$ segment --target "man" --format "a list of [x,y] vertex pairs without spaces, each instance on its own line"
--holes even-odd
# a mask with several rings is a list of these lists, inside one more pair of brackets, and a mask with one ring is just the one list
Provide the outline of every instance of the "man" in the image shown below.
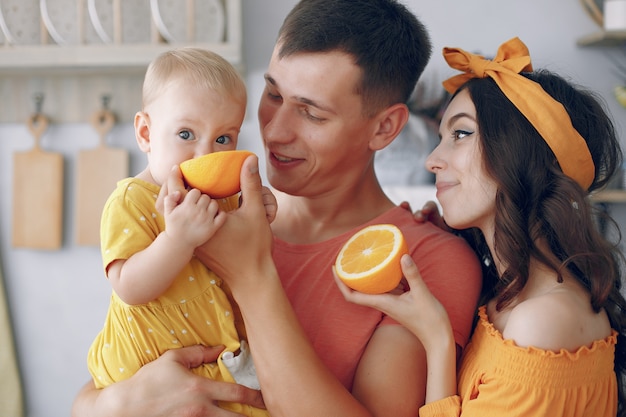
[[[399,225],[425,281],[448,310],[460,350],[468,339],[480,285],[480,267],[471,249],[461,240],[429,224],[416,223],[409,211],[394,206],[379,186],[373,166],[374,153],[390,144],[408,120],[407,100],[430,56],[430,42],[424,26],[404,7],[393,0],[301,0],[283,23],[265,78],[266,84],[258,114],[267,160],[267,178],[277,192],[278,212],[272,225],[274,252],[267,224],[256,209],[261,203],[254,172],[242,173],[243,207],[229,215],[225,224],[207,247],[196,254],[226,281],[241,309],[267,408],[273,416],[375,415],[415,416],[424,399],[426,372],[424,351],[418,340],[402,327],[377,311],[346,303],[334,282],[331,265],[341,245],[359,228],[372,223],[393,223]],[[75,416],[118,415],[219,415],[213,400],[255,402],[253,393],[235,385],[225,386],[212,381],[198,380],[179,365],[192,366],[214,359],[214,351],[199,349],[173,351],[142,369],[124,388],[113,386],[97,393],[87,385],[74,406]],[[168,186],[171,197],[184,192],[180,179],[174,174]],[[149,383],[156,379],[175,381],[168,389]],[[254,161],[248,160],[244,169],[250,169]]]

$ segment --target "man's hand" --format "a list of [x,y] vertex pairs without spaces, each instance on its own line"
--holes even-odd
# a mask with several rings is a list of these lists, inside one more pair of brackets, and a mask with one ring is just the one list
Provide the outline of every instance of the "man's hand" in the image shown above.
[[73,406],[72,417],[126,416],[175,417],[191,416],[206,417],[223,417],[234,416],[232,412],[223,409],[218,406],[218,401],[222,401],[247,404],[260,408],[265,408],[260,391],[253,390],[241,385],[213,380],[194,374],[190,369],[206,363],[215,362],[223,347],[214,347],[192,346],[168,351],[156,360],[145,365],[132,377],[97,391],[92,383],[87,384],[79,394]]
[[255,285],[261,285],[262,271],[274,268],[272,256],[273,236],[268,220],[269,214],[275,214],[276,202],[273,195],[266,193],[266,188],[262,186],[258,170],[258,160],[256,156],[249,156],[244,163],[241,172],[241,204],[239,208],[225,213],[225,222],[211,239],[196,249],[196,256],[208,267],[227,282],[234,295],[237,288],[243,288],[247,291],[254,291]]

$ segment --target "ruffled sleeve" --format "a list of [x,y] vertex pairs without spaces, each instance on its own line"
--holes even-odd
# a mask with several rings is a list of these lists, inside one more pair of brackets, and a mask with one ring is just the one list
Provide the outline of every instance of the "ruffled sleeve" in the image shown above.
[[458,378],[458,396],[446,398],[420,408],[420,417],[451,416],[480,417],[500,416],[515,417],[555,416],[560,415],[575,417],[615,417],[617,409],[617,381],[614,369],[614,355],[618,332],[614,331],[607,338],[595,341],[589,346],[584,346],[573,352],[562,350],[557,352],[530,347],[526,348],[517,346],[514,341],[504,339],[488,320],[485,307],[480,307],[479,312],[479,322],[463,357]]
[[425,405],[420,408],[419,413],[419,417],[459,417],[461,412],[461,399],[459,395],[447,397],[442,399]]

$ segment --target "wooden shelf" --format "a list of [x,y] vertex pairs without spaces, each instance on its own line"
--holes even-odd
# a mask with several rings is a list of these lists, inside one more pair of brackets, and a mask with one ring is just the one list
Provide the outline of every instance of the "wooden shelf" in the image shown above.
[[138,72],[143,73],[150,62],[161,53],[174,48],[188,45],[207,49],[216,52],[241,69],[242,59],[242,10],[241,0],[223,0],[225,16],[225,33],[223,41],[211,43],[194,42],[166,43],[156,30],[153,23],[152,43],[129,43],[61,45],[44,42],[38,45],[0,45],[0,75],[22,75],[26,73],[49,74],[49,71],[79,74],[92,72],[121,73],[125,72],[132,73]]
[[608,31],[603,30],[587,35],[578,39],[577,44],[579,46],[608,46],[606,47],[618,46],[626,44],[626,30],[620,31]]
[[595,203],[626,203],[626,190],[603,190],[598,192],[591,195],[591,201]]
[[[0,74],[9,75],[13,74],[36,73],[64,72],[69,73],[109,72],[124,73],[143,72],[151,61],[159,54],[176,47],[185,45],[163,43],[161,44],[138,44],[108,45],[102,44],[69,46],[63,45],[26,45],[17,47],[9,46],[0,48]],[[225,43],[194,43],[193,46],[208,49],[219,54],[236,66],[240,65],[242,60],[240,44]]]

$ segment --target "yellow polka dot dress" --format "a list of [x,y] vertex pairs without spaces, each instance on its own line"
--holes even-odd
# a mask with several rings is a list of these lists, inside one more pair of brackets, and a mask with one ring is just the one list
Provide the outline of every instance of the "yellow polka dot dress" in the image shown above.
[[[143,305],[127,305],[113,291],[104,326],[92,344],[88,356],[88,367],[98,388],[129,378],[143,365],[154,360],[168,350],[198,344],[210,346],[225,345],[227,351],[236,352],[240,345],[240,340],[245,337],[238,310],[234,310],[220,279],[194,257],[183,269],[170,287],[156,299]],[[101,239],[101,250],[105,269],[113,260],[126,259],[149,246],[165,227],[163,216],[156,211],[155,203],[160,187],[134,178],[128,178],[121,181],[106,203],[102,216]],[[212,379],[233,382],[234,380],[219,358],[217,363],[207,364],[193,371]],[[259,410],[259,414],[251,412],[247,415],[265,415],[263,410]]]

